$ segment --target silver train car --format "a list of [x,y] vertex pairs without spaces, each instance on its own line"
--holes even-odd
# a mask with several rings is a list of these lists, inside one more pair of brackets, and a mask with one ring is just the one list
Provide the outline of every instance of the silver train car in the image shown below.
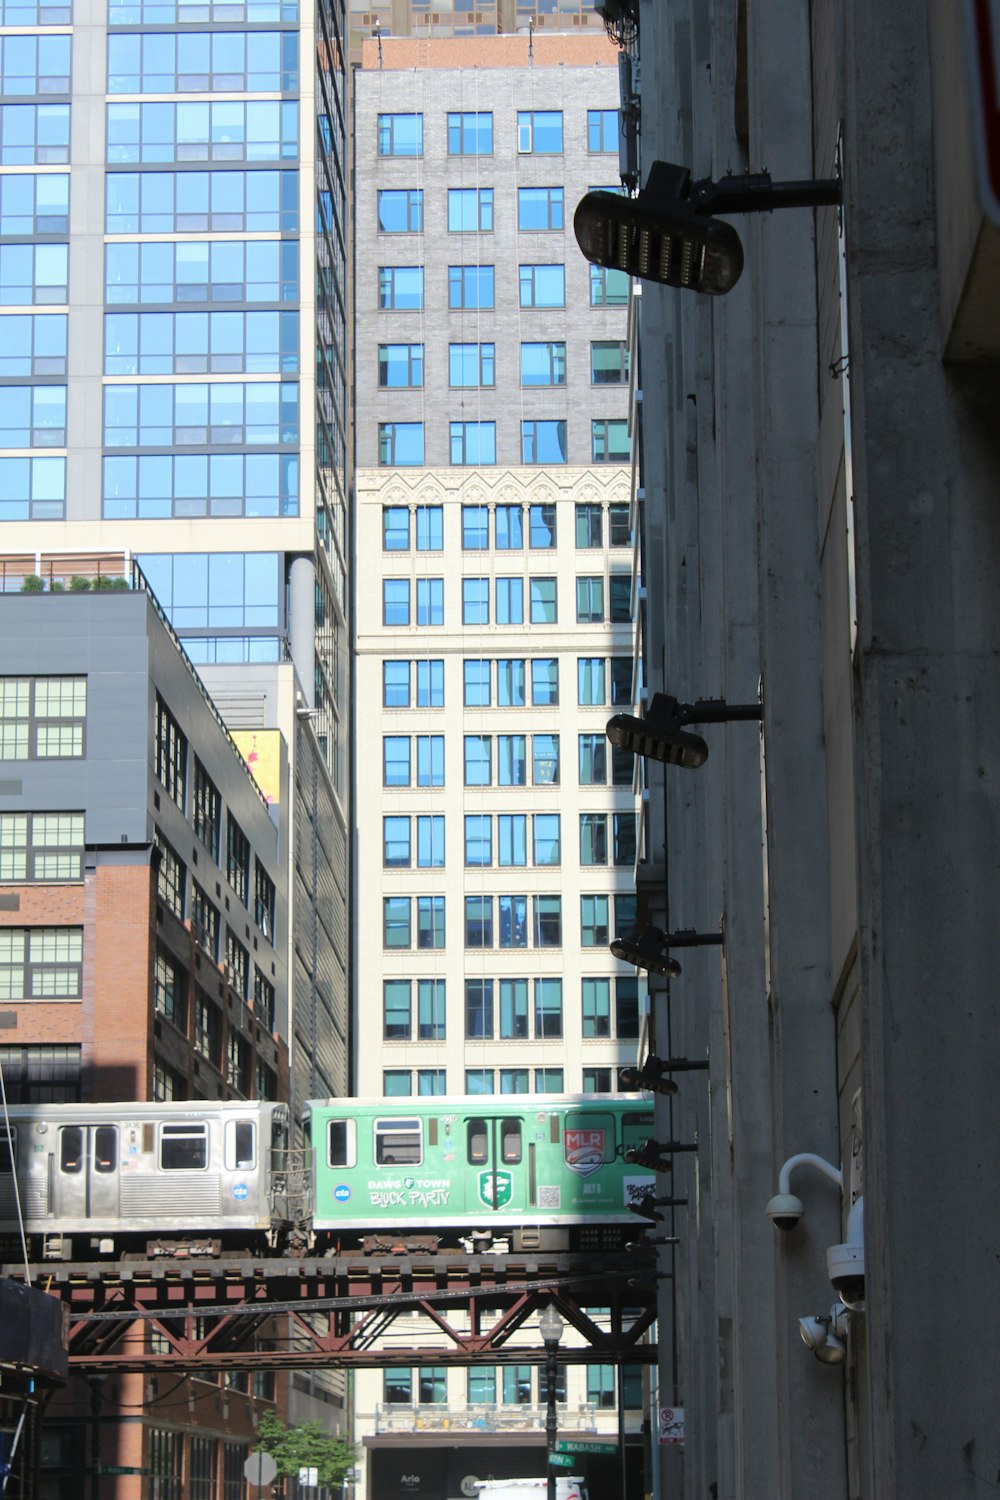
[[0,1116],[0,1234],[3,1260],[19,1259],[22,1218],[31,1260],[89,1260],[131,1252],[143,1256],[212,1256],[224,1249],[277,1249],[308,1211],[308,1184],[300,1153],[290,1151],[290,1118],[287,1104],[256,1101],[188,1101],[179,1103],[53,1104],[11,1106],[6,1121]]

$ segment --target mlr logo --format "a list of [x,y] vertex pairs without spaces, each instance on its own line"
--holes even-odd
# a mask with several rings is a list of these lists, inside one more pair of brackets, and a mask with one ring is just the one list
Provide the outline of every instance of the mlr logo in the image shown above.
[[564,1155],[566,1164],[572,1171],[584,1177],[592,1175],[603,1165],[605,1157],[605,1131],[601,1129],[572,1130],[567,1129],[564,1136]]

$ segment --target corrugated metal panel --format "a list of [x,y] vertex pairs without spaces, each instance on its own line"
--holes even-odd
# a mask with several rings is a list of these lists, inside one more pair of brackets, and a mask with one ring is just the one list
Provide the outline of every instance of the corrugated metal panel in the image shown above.
[[[175,1177],[142,1177],[124,1176],[121,1183],[121,1218],[155,1217],[166,1214],[177,1214],[179,1223],[187,1222],[194,1214],[219,1214],[221,1210],[221,1185],[218,1173],[198,1174],[177,1173]],[[163,1228],[165,1233],[171,1226],[165,1222]]]

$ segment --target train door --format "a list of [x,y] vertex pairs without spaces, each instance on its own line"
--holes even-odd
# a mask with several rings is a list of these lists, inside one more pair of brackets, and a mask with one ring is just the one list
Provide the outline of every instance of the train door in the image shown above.
[[18,1186],[23,1191],[23,1184],[15,1184],[15,1173],[18,1156],[17,1144],[18,1140],[18,1126],[0,1121],[0,1221],[18,1223]]
[[502,1216],[518,1214],[526,1208],[523,1131],[521,1118],[513,1116],[490,1116],[478,1115],[466,1119],[467,1162],[470,1169],[471,1190],[469,1206],[472,1210],[485,1208]]
[[117,1219],[119,1211],[119,1164],[118,1127],[110,1124],[92,1125],[67,1124],[58,1129],[55,1166],[56,1199],[55,1212],[60,1219],[85,1221],[93,1219],[106,1222]]

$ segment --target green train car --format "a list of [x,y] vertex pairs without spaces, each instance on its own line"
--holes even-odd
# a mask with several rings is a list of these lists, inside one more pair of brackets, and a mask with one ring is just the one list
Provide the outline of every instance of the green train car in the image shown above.
[[403,1239],[432,1234],[449,1243],[505,1238],[513,1250],[595,1248],[618,1249],[639,1225],[626,1206],[654,1186],[653,1174],[624,1160],[625,1149],[653,1135],[653,1107],[641,1095],[544,1095],[466,1097],[430,1096],[396,1101],[368,1099],[313,1101],[305,1106],[305,1125],[313,1154],[313,1227],[318,1244],[347,1243],[359,1236],[400,1235]]

